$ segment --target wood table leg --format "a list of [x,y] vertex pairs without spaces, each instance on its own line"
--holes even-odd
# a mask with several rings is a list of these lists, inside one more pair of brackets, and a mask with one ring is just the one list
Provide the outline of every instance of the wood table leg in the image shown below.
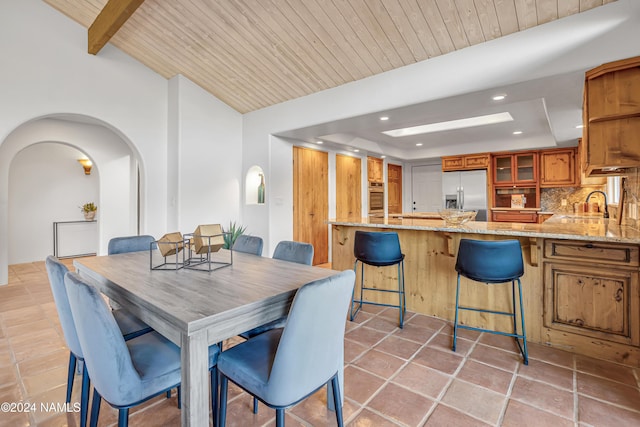
[[181,386],[182,394],[181,423],[183,427],[200,427],[209,426],[209,383],[207,334],[204,330],[195,334],[182,336],[181,351]]

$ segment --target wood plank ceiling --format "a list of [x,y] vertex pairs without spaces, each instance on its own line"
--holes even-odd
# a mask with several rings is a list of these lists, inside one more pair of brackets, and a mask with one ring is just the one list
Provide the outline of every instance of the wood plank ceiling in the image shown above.
[[[444,54],[591,9],[616,0],[170,0],[146,0],[111,39],[112,44],[168,79],[178,74],[182,74],[239,112],[245,113]],[[50,5],[85,27],[89,27],[108,0],[44,0]]]

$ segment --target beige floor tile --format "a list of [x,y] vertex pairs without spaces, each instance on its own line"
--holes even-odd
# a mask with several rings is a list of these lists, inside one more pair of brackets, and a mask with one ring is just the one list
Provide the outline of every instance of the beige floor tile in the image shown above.
[[633,409],[638,410],[640,399],[640,392],[637,387],[633,387],[598,377],[579,372],[577,374],[577,390],[580,394]]
[[572,392],[566,390],[562,390],[544,383],[527,379],[528,378],[518,377],[513,387],[511,395],[511,399],[517,400],[544,411],[549,412],[568,419],[572,419],[574,410],[574,397]]
[[629,385],[634,386],[638,385],[632,368],[625,366],[600,360],[580,355],[576,355],[575,358],[576,366],[576,370],[605,378],[609,380],[616,381]]
[[392,383],[384,387],[372,400],[367,406],[372,409],[381,413],[401,423],[411,426],[419,426],[435,403],[429,399]]
[[573,371],[569,369],[547,363],[534,359],[530,359],[528,365],[521,364],[518,371],[518,375],[524,377],[538,381],[545,382],[554,386],[569,390],[573,390]]
[[403,359],[375,350],[371,350],[363,355],[360,359],[357,360],[354,364],[362,369],[375,374],[383,378],[389,378],[395,374],[401,366],[402,366],[406,363]]
[[464,360],[463,357],[451,351],[442,351],[426,347],[417,353],[413,360],[414,362],[437,370],[447,374],[452,375],[457,370]]
[[67,373],[68,371],[66,367],[59,367],[44,371],[32,376],[27,376],[22,378],[26,393],[28,397],[32,397],[38,395],[47,391],[63,385],[66,387],[67,379]]
[[443,397],[442,402],[466,414],[490,424],[496,424],[506,403],[506,397],[503,395],[473,384],[459,380],[454,380]]
[[640,414],[636,405],[636,411],[632,411],[607,404],[603,402],[588,398],[580,395],[578,406],[578,420],[582,425],[597,426],[636,426],[640,425]]
[[428,419],[424,426],[429,427],[487,427],[490,425],[452,408],[442,405],[438,405]]
[[369,347],[372,347],[384,338],[388,333],[378,331],[370,328],[363,326],[347,333],[345,337],[352,340]]
[[358,414],[348,425],[348,427],[396,427],[400,425],[396,423],[387,418],[383,418],[383,417],[369,410],[365,409]]
[[542,426],[565,427],[574,427],[573,421],[525,404],[514,400],[509,401],[501,426],[506,427],[537,427]]
[[18,365],[19,372],[22,377],[33,376],[45,371],[58,368],[65,368],[65,373],[68,367],[69,355],[69,351],[66,349],[61,349],[41,356],[37,354],[30,358],[22,361]]
[[352,366],[347,366],[344,371],[344,392],[345,396],[361,404],[365,403],[368,400],[379,390],[384,383],[384,380],[365,371]]
[[507,372],[469,359],[463,366],[457,376],[457,378],[464,380],[504,395],[506,395],[509,389],[513,376],[513,374]]
[[410,363],[400,371],[392,380],[393,382],[411,390],[431,398],[434,400],[440,398],[446,388],[453,378],[440,372],[420,365],[415,363]]
[[400,338],[392,335],[387,337],[376,346],[375,349],[404,359],[408,359],[412,357],[420,347],[418,343]]

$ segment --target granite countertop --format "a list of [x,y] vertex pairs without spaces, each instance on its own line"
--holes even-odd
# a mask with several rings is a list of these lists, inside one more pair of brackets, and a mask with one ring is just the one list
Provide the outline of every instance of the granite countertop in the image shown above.
[[331,219],[328,223],[334,225],[354,226],[380,228],[438,231],[461,233],[469,233],[526,237],[612,242],[640,244],[640,230],[627,225],[617,225],[616,219],[605,219],[601,216],[585,215],[557,214],[541,224],[533,224],[502,222],[481,222],[471,221],[461,226],[446,226],[442,219],[391,218]]

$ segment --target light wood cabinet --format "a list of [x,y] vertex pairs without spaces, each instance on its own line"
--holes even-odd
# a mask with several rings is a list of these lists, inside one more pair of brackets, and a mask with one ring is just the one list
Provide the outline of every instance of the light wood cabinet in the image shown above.
[[624,174],[624,168],[640,167],[640,56],[602,65],[586,72],[585,77],[583,116],[583,138],[585,145],[582,155],[586,176],[607,174],[618,175]]
[[456,156],[446,156],[442,157],[442,168],[443,172],[454,171],[488,169],[490,162],[490,153],[479,153],[475,154]]
[[336,157],[336,217],[341,218],[361,218],[362,194],[362,186],[361,159],[355,157],[337,154]]
[[520,152],[518,153],[501,153],[493,155],[493,181],[495,186],[507,186],[533,184],[538,183],[538,170],[537,168],[538,152]]
[[638,282],[638,247],[633,245],[614,244],[610,243],[544,240],[544,325],[552,336],[556,332],[566,335],[564,339],[579,345],[579,337],[572,341],[571,334],[603,340],[635,345],[640,344],[640,298]]
[[531,223],[536,223],[538,220],[536,211],[520,210],[492,210],[492,221],[497,222],[508,222]]
[[371,157],[367,157],[367,162],[368,182],[383,182],[383,160],[379,158]]
[[388,164],[387,171],[388,207],[388,214],[398,213],[402,213],[402,166],[393,164]]
[[592,186],[605,185],[607,181],[606,175],[596,175],[589,177],[586,176],[584,163],[586,159],[584,155],[584,145],[583,140],[581,137],[578,141],[577,153],[576,157],[579,164],[578,166],[579,176],[579,182],[581,186]]
[[578,185],[578,176],[576,164],[576,148],[559,148],[561,149],[544,150],[539,152],[540,160],[540,187],[544,188],[553,187],[574,187]]

